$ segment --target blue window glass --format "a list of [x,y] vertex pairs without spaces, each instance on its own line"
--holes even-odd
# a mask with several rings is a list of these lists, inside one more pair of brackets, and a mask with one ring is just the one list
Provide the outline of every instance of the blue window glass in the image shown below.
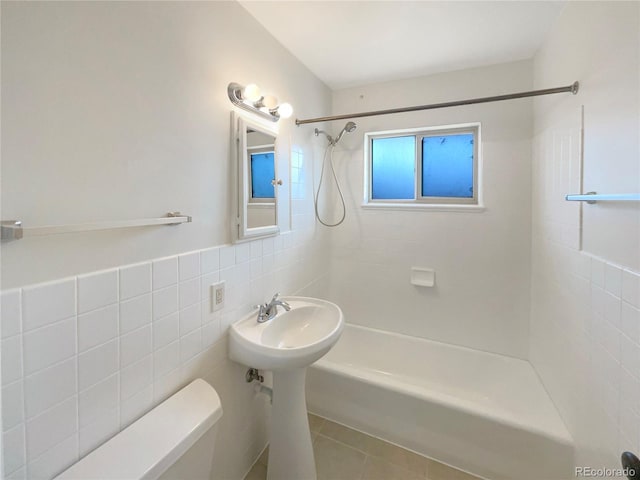
[[472,133],[424,137],[422,141],[422,196],[440,197],[473,198],[473,173],[474,137]]
[[371,144],[371,151],[372,199],[415,199],[415,148],[416,140],[415,136],[403,136],[401,137],[373,138]]
[[274,156],[274,152],[266,152],[264,153],[257,153],[251,154],[251,189],[253,198],[275,198],[275,191],[272,182],[275,178]]

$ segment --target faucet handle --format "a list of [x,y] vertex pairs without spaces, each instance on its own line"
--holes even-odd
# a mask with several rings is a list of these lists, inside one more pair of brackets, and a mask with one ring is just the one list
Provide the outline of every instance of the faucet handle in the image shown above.
[[270,303],[273,303],[277,298],[280,294],[281,293],[275,293],[273,297],[272,298]]
[[258,312],[257,319],[258,323],[261,323],[267,320],[269,307],[265,304],[261,304],[259,305],[255,305],[255,308],[258,308]]
[[260,304],[254,305],[254,309],[255,308],[259,310],[259,315],[261,315],[268,309],[268,305],[266,303],[264,304]]

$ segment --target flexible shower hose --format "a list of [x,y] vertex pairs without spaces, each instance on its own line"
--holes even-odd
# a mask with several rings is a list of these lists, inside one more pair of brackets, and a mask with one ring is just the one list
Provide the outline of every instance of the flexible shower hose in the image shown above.
[[[315,213],[317,220],[323,225],[327,227],[337,227],[344,222],[346,215],[346,207],[344,198],[334,167],[332,158],[333,150],[336,144],[330,143],[324,153],[320,178],[317,190],[314,195]],[[329,163],[332,174],[336,184],[342,205],[342,210],[343,210],[341,219],[337,223],[331,224],[326,222],[321,219],[318,208],[318,202],[326,165],[327,161],[327,153],[329,157]]]

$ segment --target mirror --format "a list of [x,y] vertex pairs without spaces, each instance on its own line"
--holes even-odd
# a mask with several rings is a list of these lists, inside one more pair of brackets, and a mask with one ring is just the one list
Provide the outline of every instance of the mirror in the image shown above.
[[278,190],[282,183],[277,176],[276,146],[277,136],[277,131],[274,127],[232,112],[232,121],[233,143],[236,147],[232,159],[237,178],[235,180],[237,195],[236,214],[234,220],[236,234],[234,239],[238,242],[279,233],[277,218],[277,204]]

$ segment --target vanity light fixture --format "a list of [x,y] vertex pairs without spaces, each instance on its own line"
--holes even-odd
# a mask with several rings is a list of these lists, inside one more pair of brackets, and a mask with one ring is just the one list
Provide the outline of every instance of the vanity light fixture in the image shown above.
[[244,87],[238,83],[232,82],[228,86],[228,96],[232,103],[238,107],[248,111],[254,113],[263,118],[276,122],[281,118],[289,118],[293,112],[292,106],[288,103],[278,104],[277,98],[271,95],[263,95],[256,84],[250,84]]

